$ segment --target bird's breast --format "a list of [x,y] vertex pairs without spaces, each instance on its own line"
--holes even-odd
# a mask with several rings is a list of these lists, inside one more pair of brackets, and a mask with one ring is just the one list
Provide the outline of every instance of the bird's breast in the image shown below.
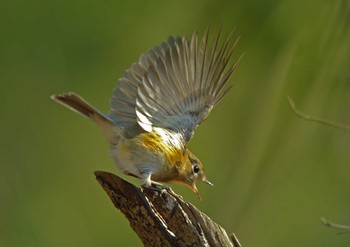
[[167,181],[172,180],[177,173],[177,169],[176,165],[181,161],[183,151],[176,146],[166,140],[156,133],[147,133],[149,132],[138,135],[137,137],[131,139],[121,138],[117,144],[113,146],[111,152],[112,156],[116,162],[118,167],[123,173],[135,176],[141,178],[145,178],[148,174],[152,174],[152,178],[156,181]]

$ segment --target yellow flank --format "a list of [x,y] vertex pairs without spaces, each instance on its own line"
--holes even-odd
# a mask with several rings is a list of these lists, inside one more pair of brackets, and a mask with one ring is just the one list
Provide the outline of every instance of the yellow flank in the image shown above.
[[159,134],[152,132],[149,132],[142,134],[139,136],[140,140],[144,147],[151,151],[152,153],[163,154],[166,161],[170,162],[169,163],[168,165],[174,165],[181,161],[183,157],[183,150],[173,145],[170,145],[163,140]]

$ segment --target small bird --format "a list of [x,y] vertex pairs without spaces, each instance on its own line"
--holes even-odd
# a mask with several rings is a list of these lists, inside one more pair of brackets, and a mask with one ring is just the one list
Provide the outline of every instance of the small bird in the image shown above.
[[209,43],[209,27],[207,29],[200,40],[195,31],[189,41],[186,37],[170,37],[167,41],[142,54],[138,62],[133,64],[118,81],[117,86],[110,101],[110,111],[108,115],[101,112],[95,108],[80,96],[72,92],[50,96],[53,100],[95,122],[101,129],[109,144],[111,155],[122,173],[142,179],[146,187],[156,186],[165,187],[159,182],[179,182],[191,189],[200,198],[195,182],[200,181],[213,185],[207,180],[202,163],[186,146],[192,137],[197,126],[203,122],[212,110],[222,99],[231,88],[227,84],[240,58],[233,63],[229,62],[238,39],[232,43],[232,32],[221,42],[221,30]]

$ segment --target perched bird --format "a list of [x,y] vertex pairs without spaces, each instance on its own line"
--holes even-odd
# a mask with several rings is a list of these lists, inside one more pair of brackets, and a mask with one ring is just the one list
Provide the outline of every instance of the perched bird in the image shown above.
[[203,166],[197,157],[187,148],[187,144],[192,137],[197,126],[204,120],[230,89],[227,84],[238,62],[230,63],[230,59],[237,41],[231,42],[232,32],[225,40],[221,41],[221,30],[209,43],[209,27],[200,41],[195,31],[190,40],[185,37],[171,37],[165,42],[141,55],[138,62],[133,64],[118,81],[118,84],[110,101],[110,111],[108,115],[101,112],[75,93],[67,93],[51,96],[52,99],[74,111],[92,120],[100,127],[110,146],[110,152],[118,167],[124,174],[143,179],[145,186],[162,185],[157,182],[179,182],[185,185],[199,196],[195,181],[201,181],[211,184],[206,178]]

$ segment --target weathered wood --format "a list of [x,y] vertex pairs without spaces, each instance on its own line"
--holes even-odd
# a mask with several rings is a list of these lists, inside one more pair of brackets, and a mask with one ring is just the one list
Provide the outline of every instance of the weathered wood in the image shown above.
[[214,222],[207,216],[189,203],[185,202],[182,198],[171,191],[143,188],[138,188],[117,176],[110,173],[100,171],[96,171],[95,174],[98,181],[110,198],[115,206],[124,214],[129,221],[132,228],[137,234],[145,246],[159,247],[170,246],[231,246],[240,246],[238,240],[232,243],[229,237],[225,231],[221,226]]

